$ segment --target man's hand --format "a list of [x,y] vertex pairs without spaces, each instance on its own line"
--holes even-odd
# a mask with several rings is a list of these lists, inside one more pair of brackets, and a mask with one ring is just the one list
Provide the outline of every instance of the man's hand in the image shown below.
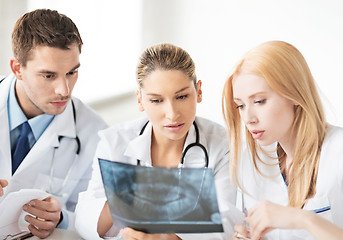
[[35,199],[31,201],[23,206],[23,210],[37,217],[36,218],[29,215],[25,215],[25,219],[29,224],[28,228],[32,234],[40,238],[45,238],[49,236],[54,230],[58,223],[60,219],[61,210],[61,206],[58,200],[52,197],[49,197],[43,200],[39,200]]
[[0,197],[4,195],[4,193],[3,188],[7,186],[8,185],[8,181],[3,179],[0,179]]

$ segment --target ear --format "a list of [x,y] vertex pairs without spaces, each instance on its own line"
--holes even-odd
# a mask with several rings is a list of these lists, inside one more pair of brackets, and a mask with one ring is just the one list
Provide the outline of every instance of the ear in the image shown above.
[[202,92],[201,88],[202,84],[201,80],[198,80],[197,84],[196,82],[197,88],[197,103],[200,103],[202,100]]
[[11,58],[10,63],[10,67],[13,73],[16,77],[17,79],[22,80],[22,76],[21,69],[22,71],[22,66],[18,59],[14,58]]
[[142,99],[141,94],[139,90],[138,91],[137,89],[136,94],[138,105],[138,107],[139,111],[143,112],[144,110],[144,108],[142,104]]

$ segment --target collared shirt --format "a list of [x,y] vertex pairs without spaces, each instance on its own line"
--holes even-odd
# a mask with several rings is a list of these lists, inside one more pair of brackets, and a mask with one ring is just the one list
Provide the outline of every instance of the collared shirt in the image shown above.
[[30,149],[32,147],[52,121],[55,115],[43,114],[35,117],[28,120],[18,103],[15,93],[15,85],[17,79],[13,78],[10,89],[9,94],[7,105],[8,105],[8,114],[10,134],[11,148],[12,151],[18,138],[20,134],[21,128],[17,127],[27,120],[33,132],[29,134],[29,139]]

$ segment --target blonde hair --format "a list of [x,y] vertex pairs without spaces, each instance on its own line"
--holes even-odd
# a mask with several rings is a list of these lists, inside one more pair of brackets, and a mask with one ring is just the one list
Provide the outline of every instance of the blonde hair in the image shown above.
[[[241,73],[249,73],[263,77],[271,88],[280,95],[298,105],[295,109],[295,116],[292,129],[295,134],[295,153],[289,177],[288,186],[289,206],[301,207],[305,204],[306,200],[314,196],[316,192],[316,182],[318,170],[318,165],[322,146],[326,133],[326,123],[324,111],[310,70],[302,54],[293,45],[280,41],[270,41],[260,45],[248,52],[239,62],[234,71],[226,81],[223,92],[222,105],[223,114],[229,130],[231,150],[230,171],[230,176],[233,182],[243,189],[239,180],[238,173],[242,143],[242,138],[241,134],[242,130],[240,114],[233,100],[232,80]],[[263,162],[258,155],[258,151],[260,147],[245,127],[247,142],[254,165],[258,172],[263,175],[257,165],[257,161]],[[285,153],[279,145],[277,150],[280,156],[285,156]]]
[[142,54],[139,60],[136,73],[137,81],[139,88],[143,88],[143,80],[153,72],[157,70],[178,70],[184,72],[193,82],[196,88],[196,84],[197,78],[195,72],[195,65],[191,57],[186,51],[179,47],[175,46],[171,44],[163,43],[165,44],[160,44],[147,48]]

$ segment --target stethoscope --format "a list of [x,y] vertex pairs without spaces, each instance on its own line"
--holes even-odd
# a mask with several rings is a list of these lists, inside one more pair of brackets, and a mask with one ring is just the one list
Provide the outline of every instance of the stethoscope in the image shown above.
[[[52,188],[53,182],[54,169],[55,161],[55,153],[58,147],[54,147],[54,151],[52,161],[51,159],[50,172],[49,180],[48,189],[45,191],[53,195],[58,197],[67,198],[69,194],[65,193],[61,194],[62,191],[66,185],[70,177],[72,171],[75,167],[81,148],[81,143],[78,136],[76,131],[76,133],[75,140],[77,144],[77,147],[75,156],[71,166],[68,171],[62,183],[62,184],[57,190],[53,191],[53,186]],[[73,100],[71,99],[72,108],[75,127],[76,129],[76,112]],[[61,142],[61,140],[65,137],[63,136],[58,136],[58,141]]]
[[[184,159],[188,151],[193,147],[197,147],[201,148],[204,154],[206,163],[205,167],[208,168],[209,162],[208,154],[206,149],[200,142],[200,136],[199,132],[198,127],[195,121],[193,121],[194,129],[195,127],[196,136],[196,140],[195,142],[188,145],[183,152],[180,163],[182,167],[184,163]],[[139,135],[142,135],[145,129],[149,122],[150,121],[147,121],[140,131]],[[137,159],[137,165],[140,165],[141,160]]]

